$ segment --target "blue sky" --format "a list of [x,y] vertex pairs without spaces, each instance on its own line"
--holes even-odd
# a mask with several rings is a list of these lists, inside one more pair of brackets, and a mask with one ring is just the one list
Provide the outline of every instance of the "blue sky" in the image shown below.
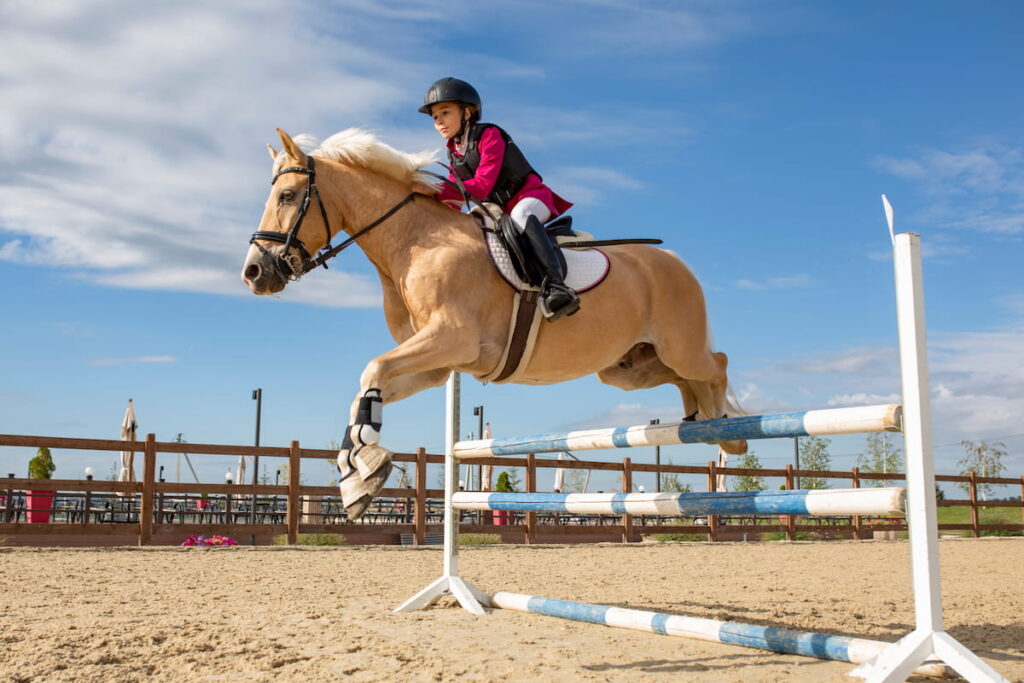
[[[115,439],[128,397],[134,398],[141,432],[196,442],[249,443],[253,435],[252,388],[264,388],[263,444],[323,447],[340,438],[363,364],[393,345],[384,325],[374,273],[361,253],[351,251],[275,298],[253,297],[237,278],[249,235],[258,223],[271,170],[263,144],[276,141],[275,128],[324,137],[351,125],[369,128],[394,147],[410,151],[441,147],[427,119],[415,111],[429,82],[451,74],[475,83],[485,101],[485,117],[506,127],[553,188],[573,202],[576,224],[602,237],[658,236],[692,266],[705,287],[717,347],[730,355],[732,385],[747,410],[763,412],[897,401],[896,336],[891,262],[879,195],[885,191],[896,208],[897,229],[923,235],[937,470],[954,473],[962,438],[1004,441],[1011,475],[1023,472],[1024,352],[1024,182],[1023,7],[1017,2],[531,2],[137,3],[93,1],[57,4],[8,1],[0,4],[0,279],[5,317],[0,343],[0,432]],[[625,393],[588,378],[552,387],[488,386],[464,380],[465,430],[475,429],[470,406],[483,404],[497,436],[676,419],[681,413],[674,388]],[[443,390],[436,389],[386,408],[383,444],[396,451],[443,446]],[[115,456],[57,452],[58,477],[76,477],[87,463],[105,475]],[[663,460],[700,465],[715,455],[708,446],[663,448]],[[754,448],[766,466],[780,466],[791,459],[791,443],[761,442]],[[833,466],[850,468],[864,438],[835,438]],[[30,452],[6,447],[0,454],[0,472],[23,473]],[[203,479],[219,482],[231,459],[195,458]]]

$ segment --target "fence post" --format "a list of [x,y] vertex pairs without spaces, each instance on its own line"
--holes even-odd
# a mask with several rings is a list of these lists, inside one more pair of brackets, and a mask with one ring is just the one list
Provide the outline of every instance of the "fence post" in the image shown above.
[[[707,490],[710,492],[717,492],[717,463],[714,461],[708,461],[708,467]],[[707,518],[709,541],[717,541],[718,537],[718,527],[719,521],[717,515],[708,515]]]
[[[786,515],[787,536],[788,540],[792,541],[796,540],[796,519],[794,515]],[[795,481],[792,464],[786,464],[786,486],[787,490],[795,490],[794,485]]]
[[[627,494],[632,493],[633,487],[633,476],[631,458],[625,457],[623,461],[622,487],[623,493]],[[632,515],[623,513],[622,518],[623,531],[622,538],[622,543],[628,543],[633,540]]]
[[[855,539],[862,539],[862,524],[860,515],[854,515],[852,519],[853,520],[854,534]],[[854,467],[851,469],[852,477],[852,488],[857,489],[861,488],[860,480],[859,467]]]
[[973,536],[976,538],[980,537],[978,500],[977,497],[977,474],[972,471],[968,473],[969,485],[969,492],[971,508],[971,523]]
[[[7,490],[6,489],[4,523],[11,523],[13,519],[14,503],[13,505],[14,489],[9,486]],[[1024,491],[1024,477],[1022,477],[1022,491]],[[13,473],[9,476],[13,478]]]
[[1021,477],[1021,485],[1020,483],[1021,493],[1020,497],[1021,503],[1022,523],[1024,523],[1024,474]]
[[420,546],[426,543],[426,512],[427,498],[426,494],[427,484],[427,460],[425,448],[419,447],[416,453],[415,486],[414,536],[414,545]]
[[142,493],[139,515],[140,523],[139,546],[150,545],[152,539],[154,494],[155,488],[156,464],[155,433],[148,433],[146,439],[144,449],[144,457]]
[[300,465],[300,450],[298,441],[292,441],[289,450],[289,471],[288,492],[286,512],[287,524],[287,544],[292,545],[297,543],[300,510],[299,497]]
[[[525,477],[525,484],[526,492],[533,493],[537,492],[535,454],[527,454],[527,461]],[[536,511],[530,511],[525,514],[525,544],[536,544]]]

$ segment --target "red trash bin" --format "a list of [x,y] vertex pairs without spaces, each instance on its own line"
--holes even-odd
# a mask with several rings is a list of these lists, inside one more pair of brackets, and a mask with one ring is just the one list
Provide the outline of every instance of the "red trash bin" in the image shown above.
[[25,497],[27,520],[30,523],[49,523],[54,499],[55,491],[43,491],[27,490]]

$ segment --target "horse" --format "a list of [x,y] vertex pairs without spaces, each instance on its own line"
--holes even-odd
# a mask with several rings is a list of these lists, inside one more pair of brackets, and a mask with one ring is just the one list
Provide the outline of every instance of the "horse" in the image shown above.
[[[410,154],[393,149],[365,130],[350,128],[329,137],[307,155],[291,136],[278,128],[282,151],[267,146],[274,163],[271,188],[258,229],[252,237],[240,276],[251,292],[260,296],[276,293],[350,243],[356,243],[376,269],[380,280],[386,323],[398,346],[369,361],[363,370],[338,459],[341,497],[350,521],[358,518],[385,484],[391,469],[391,453],[380,445],[383,406],[444,383],[453,370],[486,378],[501,360],[509,332],[514,293],[491,264],[478,219],[411,191],[412,180],[435,184],[424,169],[436,153]],[[685,419],[715,419],[740,412],[728,394],[727,355],[712,350],[704,296],[696,277],[674,253],[647,245],[632,244],[603,247],[611,266],[604,283],[582,295],[582,310],[555,322],[541,322],[531,359],[513,381],[523,384],[552,384],[594,374],[604,383],[629,391],[671,383],[680,390]],[[747,442],[736,440],[717,444],[728,454],[745,454]],[[331,239],[342,230],[349,236],[343,244],[330,249]]]

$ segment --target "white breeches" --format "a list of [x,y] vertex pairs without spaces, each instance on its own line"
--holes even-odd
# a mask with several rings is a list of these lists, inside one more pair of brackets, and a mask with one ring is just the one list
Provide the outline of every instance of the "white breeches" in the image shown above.
[[539,199],[532,197],[527,197],[518,202],[509,214],[520,233],[524,231],[527,220],[531,215],[536,216],[542,224],[546,223],[551,217],[551,213],[547,206]]

